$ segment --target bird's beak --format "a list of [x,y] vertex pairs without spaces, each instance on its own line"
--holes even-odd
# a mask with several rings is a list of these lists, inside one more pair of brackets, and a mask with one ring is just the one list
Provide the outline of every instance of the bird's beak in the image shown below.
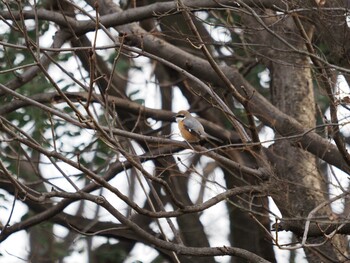
[[178,116],[176,115],[178,114],[174,115],[173,116],[173,120],[176,121]]

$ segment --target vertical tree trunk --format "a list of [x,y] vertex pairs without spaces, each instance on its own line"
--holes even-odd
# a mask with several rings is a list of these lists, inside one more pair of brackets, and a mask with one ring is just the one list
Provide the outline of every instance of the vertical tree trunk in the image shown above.
[[[277,195],[274,198],[284,217],[302,218],[306,218],[312,209],[321,203],[326,200],[327,186],[325,180],[319,171],[317,163],[317,158],[311,154],[297,147],[297,141],[289,140],[276,141],[273,147],[274,151],[279,158],[278,162],[275,163],[278,177],[274,182]],[[271,87],[272,101],[278,108],[287,113],[293,117],[306,127],[314,127],[316,123],[316,112],[310,64],[308,57],[296,54],[283,52],[275,53],[270,66],[272,83]],[[316,249],[306,249],[305,252],[309,262],[328,262],[332,260],[335,262],[342,259],[331,243],[343,241],[338,235],[335,239]],[[304,40],[298,37],[298,33],[290,20],[288,26],[284,25],[283,31],[277,29],[276,32],[281,35],[301,51],[304,47]],[[285,50],[287,46],[276,40],[272,43],[277,50]],[[330,206],[319,211],[319,214],[326,217],[330,215],[331,211]],[[320,243],[325,240],[322,238],[307,241],[311,243],[315,242]],[[289,27],[290,31],[285,30]]]

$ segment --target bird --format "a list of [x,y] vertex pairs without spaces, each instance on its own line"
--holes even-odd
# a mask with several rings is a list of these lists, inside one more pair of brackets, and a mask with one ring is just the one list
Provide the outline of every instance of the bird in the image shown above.
[[211,139],[219,142],[223,142],[221,140],[210,135],[206,133],[203,126],[199,121],[197,118],[193,117],[191,113],[185,110],[180,110],[176,115],[176,120],[178,124],[178,127],[182,136],[187,142],[194,143],[199,142],[206,139],[206,140]]

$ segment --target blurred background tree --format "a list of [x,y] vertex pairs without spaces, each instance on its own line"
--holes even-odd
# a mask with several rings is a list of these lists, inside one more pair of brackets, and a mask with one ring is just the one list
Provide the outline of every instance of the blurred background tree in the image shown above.
[[[1,226],[0,241],[4,246],[0,256],[7,260],[22,258],[31,262],[72,262],[77,258],[90,262],[131,262],[137,259],[143,262],[295,262],[297,250],[305,262],[344,262],[349,260],[348,235],[350,231],[347,175],[350,171],[350,157],[347,151],[349,110],[350,52],[349,1],[200,0],[156,1],[57,1],[1,1],[0,78],[0,170]],[[191,144],[183,141],[174,122],[175,112],[186,108],[200,117],[206,131],[222,141]],[[28,242],[25,251],[18,252],[18,245]],[[17,253],[8,252],[11,244]],[[142,252],[148,246],[149,256]]]

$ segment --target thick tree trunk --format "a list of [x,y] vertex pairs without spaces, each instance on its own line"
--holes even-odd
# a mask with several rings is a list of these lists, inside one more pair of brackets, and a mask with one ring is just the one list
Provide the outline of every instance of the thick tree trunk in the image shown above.
[[[277,177],[274,181],[276,192],[274,198],[284,217],[305,219],[311,211],[318,205],[326,200],[327,185],[325,180],[319,171],[317,163],[317,158],[311,154],[297,147],[292,140],[282,140],[276,142],[273,146],[273,150],[280,159],[275,164]],[[274,55],[271,64],[271,78],[273,81],[271,84],[272,102],[280,109],[284,112],[289,114],[306,127],[314,127],[316,123],[316,112],[310,64],[308,57],[290,53],[285,53],[281,52]],[[345,241],[342,237],[338,236],[331,241],[314,249],[304,249],[309,262],[336,262],[339,260],[344,260],[334,248],[333,242],[339,243],[343,242],[343,252],[345,252]],[[276,31],[297,48],[303,50],[304,40],[297,37],[298,33],[290,22],[291,32],[281,31]],[[326,207],[316,213],[327,218],[332,212],[330,207]],[[282,50],[287,47],[276,40],[274,44],[277,49]],[[324,241],[324,237],[307,241],[310,243],[320,243]]]
[[[252,34],[247,33],[246,35],[250,42],[256,44],[258,54],[264,54],[263,61],[270,70],[271,88],[271,100],[279,109],[297,120],[306,127],[314,128],[316,124],[316,113],[310,60],[307,56],[299,54],[294,50],[306,51],[305,44],[306,40],[301,37],[292,17],[281,20],[277,20],[273,15],[274,11],[266,10],[264,23],[272,31],[267,31],[255,18],[243,15],[244,23],[248,28],[260,29]],[[319,171],[317,157],[297,147],[298,139],[287,139],[277,140],[271,147],[276,155],[274,163],[277,178],[271,180],[273,192],[271,193],[284,218],[305,219],[314,208],[327,199],[327,187],[326,180]],[[341,244],[340,254],[346,251],[345,239],[338,236],[326,244],[313,249],[305,249],[309,262],[326,262],[344,260],[335,248]],[[332,212],[330,207],[325,207],[317,213],[327,218]],[[304,24],[306,33],[311,37],[313,32],[312,27]],[[318,241],[308,239],[308,243],[320,243],[325,240],[321,237]],[[280,138],[278,133],[275,138]]]

